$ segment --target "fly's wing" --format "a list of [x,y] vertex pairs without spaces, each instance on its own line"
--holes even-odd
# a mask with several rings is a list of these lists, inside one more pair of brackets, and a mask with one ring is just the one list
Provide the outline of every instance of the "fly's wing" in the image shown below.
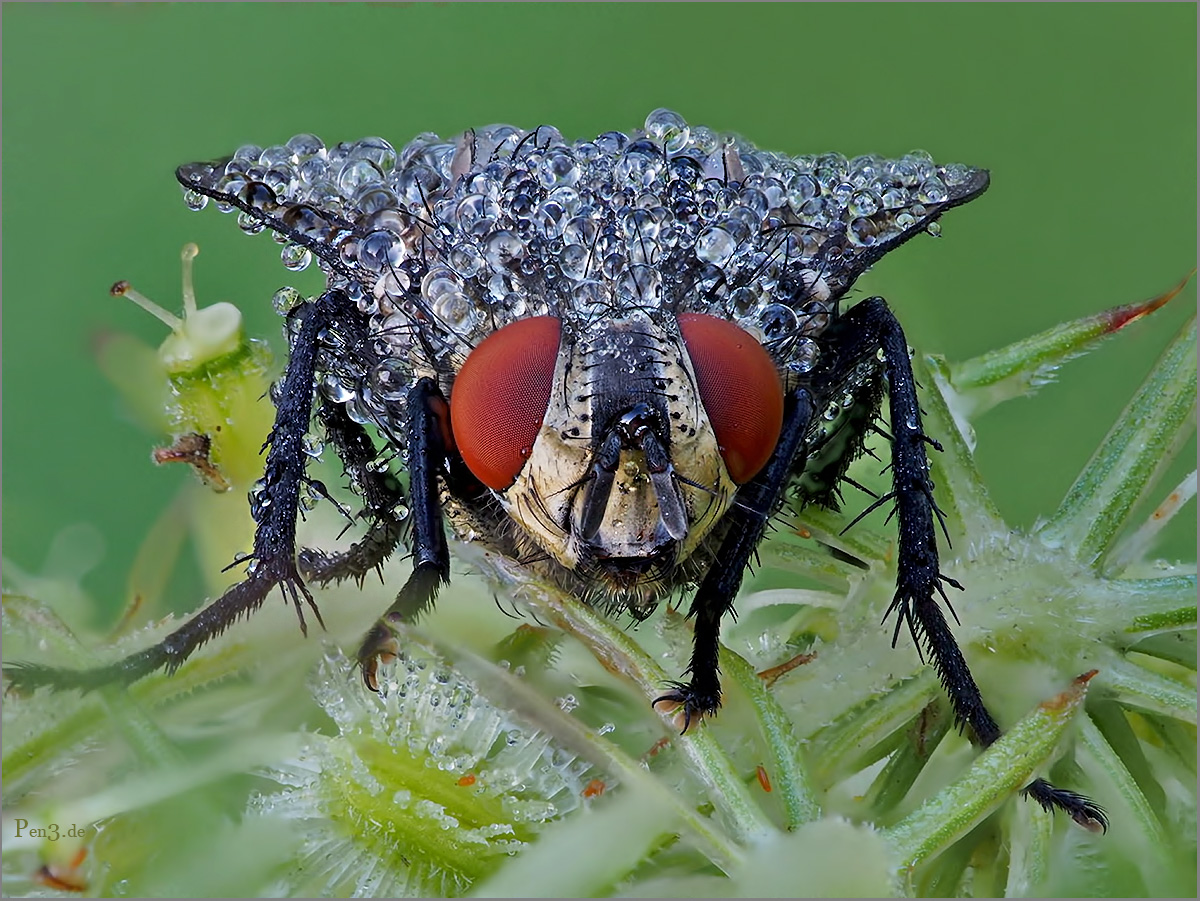
[[184,166],[177,173],[193,208],[213,199],[249,233],[269,228],[286,240],[282,259],[295,270],[316,258],[332,287],[344,291],[368,320],[375,359],[353,362],[368,384],[354,384],[349,370],[336,374],[331,398],[358,401],[369,418],[395,418],[398,380],[411,385],[413,371],[436,376],[445,392],[470,350],[495,330],[518,319],[549,314],[562,321],[564,334],[579,334],[595,323],[642,313],[672,331],[677,315],[694,311],[728,319],[759,337],[779,366],[803,376],[819,357],[816,340],[837,314],[837,303],[859,275],[890,250],[922,232],[935,230],[942,213],[981,194],[989,184],[987,171],[958,164],[940,165],[920,151],[896,158],[831,154],[792,157],[759,149],[745,140],[687,126],[678,115],[658,109],[632,134],[608,132],[588,141],[565,142],[556,129],[491,126],[448,140],[423,134],[398,151],[378,137],[328,147],[309,134],[275,147],[246,146],[227,159]]
[[281,253],[285,267],[298,271],[315,260],[327,276],[328,288],[342,291],[361,313],[366,335],[352,336],[335,327],[323,336],[317,367],[320,386],[327,399],[345,404],[352,420],[377,424],[397,445],[404,445],[406,393],[423,370],[454,371],[449,356],[462,353],[463,331],[435,278],[432,291],[423,290],[433,262],[440,258],[445,238],[434,221],[444,170],[430,163],[453,156],[457,145],[424,137],[410,144],[401,156],[387,141],[374,137],[328,147],[313,135],[298,135],[281,146],[245,146],[227,158],[183,165],[175,173],[191,209],[202,209],[211,199],[222,212],[237,212],[238,225],[251,235],[269,228],[285,243]]
[[293,245],[285,248],[282,259],[289,269],[303,269],[311,261],[295,248],[308,251],[333,278],[357,283],[367,290],[373,289],[386,264],[399,262],[384,241],[376,240],[361,254],[357,244],[379,231],[398,238],[420,223],[422,209],[411,212],[389,183],[396,173],[397,153],[384,139],[372,138],[328,148],[313,135],[298,135],[283,145],[263,149],[249,144],[230,156],[214,161],[185,164],[177,169],[176,176],[185,189],[185,200],[192,209],[202,209],[211,197],[222,212],[240,211],[239,226],[251,235],[268,227]]
[[[237,212],[240,228],[252,234],[269,228],[286,242],[281,255],[288,269],[302,270],[315,258],[328,279],[328,287],[344,291],[368,320],[380,371],[374,400],[404,403],[397,376],[416,362],[425,374],[452,374],[472,347],[502,324],[525,313],[508,298],[513,286],[486,288],[493,268],[503,271],[524,252],[524,244],[496,223],[499,217],[494,198],[485,203],[462,182],[494,158],[511,154],[525,132],[508,126],[496,126],[449,141],[423,134],[398,151],[376,136],[328,147],[313,135],[298,135],[282,145],[263,148],[249,144],[227,158],[183,165],[175,172],[191,209],[201,209],[211,199],[222,212]],[[362,386],[346,385],[338,394],[363,398]],[[471,230],[478,219],[495,226],[489,234]],[[486,276],[464,283],[487,268]]]
[[782,228],[797,232],[799,244],[813,261],[813,269],[821,274],[834,300],[844,294],[858,277],[888,252],[923,232],[938,233],[937,220],[948,210],[979,197],[989,186],[989,172],[959,164],[937,165],[928,154],[917,151],[899,158],[859,157],[849,161],[835,154],[809,159],[809,170],[794,179],[789,198],[791,216],[787,216]]

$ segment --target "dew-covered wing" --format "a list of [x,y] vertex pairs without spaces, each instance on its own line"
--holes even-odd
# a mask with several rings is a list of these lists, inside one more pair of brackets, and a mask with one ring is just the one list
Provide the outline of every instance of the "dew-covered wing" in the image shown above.
[[589,140],[566,141],[554,127],[487,126],[448,140],[424,133],[398,151],[378,137],[328,147],[312,135],[300,135],[277,147],[243,147],[226,160],[182,166],[177,173],[193,208],[212,198],[222,210],[237,212],[245,231],[274,230],[286,238],[284,264],[299,269],[313,258],[371,316],[373,333],[396,337],[395,356],[402,357],[419,331],[428,355],[452,363],[494,330],[519,318],[550,314],[562,319],[565,327],[640,311],[666,319],[683,312],[707,312],[737,322],[794,357],[798,343],[824,329],[833,306],[862,272],[889,250],[936,225],[944,211],[977,197],[988,185],[987,171],[962,165],[938,165],[922,151],[895,158],[835,154],[792,156],[759,149],[741,138],[690,125],[677,113],[658,109],[633,133],[607,132]]

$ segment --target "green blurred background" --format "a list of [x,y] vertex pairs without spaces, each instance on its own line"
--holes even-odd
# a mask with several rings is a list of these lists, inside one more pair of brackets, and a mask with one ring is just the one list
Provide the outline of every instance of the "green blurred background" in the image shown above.
[[[899,153],[913,148],[991,169],[994,187],[982,200],[947,217],[942,238],[913,241],[858,283],[861,291],[887,295],[917,348],[962,359],[1065,320],[1164,291],[1193,266],[1196,252],[1196,8],[1194,4],[892,4],[74,5],[3,5],[4,556],[36,572],[63,528],[84,523],[105,550],[83,584],[108,612],[123,607],[127,572],[148,529],[191,473],[179,467],[153,468],[147,457],[157,438],[140,431],[95,366],[92,346],[102,331],[129,331],[157,346],[163,326],[106,291],[120,277],[173,310],[179,307],[179,250],[189,240],[201,245],[196,278],[201,305],[231,299],[246,310],[249,332],[279,341],[279,325],[268,299],[284,283],[315,292],[318,273],[287,273],[268,238],[246,239],[230,217],[186,210],[172,176],[175,165],[311,131],[331,142],[378,134],[400,146],[419,131],[450,134],[493,122],[555,125],[568,137],[636,127],[657,106],[673,107],[694,123],[739,132],[761,146],[792,152]],[[1002,511],[1019,526],[1052,509],[1196,301],[1192,285],[1172,306],[1097,354],[1069,365],[1060,384],[991,412],[979,427],[979,462]],[[1166,557],[1192,557],[1195,543],[1195,506],[1180,515],[1159,550]],[[1192,445],[1154,496],[1157,502],[1191,467]],[[199,604],[195,591],[181,591],[179,610]]]

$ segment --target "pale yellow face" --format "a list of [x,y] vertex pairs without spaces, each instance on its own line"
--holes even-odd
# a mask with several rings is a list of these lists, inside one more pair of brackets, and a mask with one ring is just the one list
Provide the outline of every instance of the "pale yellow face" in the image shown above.
[[[697,392],[695,373],[677,330],[674,334],[642,317],[603,324],[596,341],[587,336],[563,348],[556,367],[549,407],[527,463],[512,486],[498,495],[507,513],[541,547],[563,567],[574,571],[582,561],[600,558],[648,558],[664,553],[672,554],[674,564],[686,559],[727,511],[736,492],[718,448],[717,439]],[[669,455],[673,469],[672,482],[686,514],[686,534],[677,539],[669,534],[642,450],[622,448],[598,531],[584,538],[583,518],[587,491],[594,481],[595,446],[592,437],[610,424],[597,421],[595,398],[581,375],[616,363],[610,359],[624,332],[636,331],[639,342],[655,345],[653,371],[628,372],[629,381],[653,379],[663,388],[658,394],[670,429]]]

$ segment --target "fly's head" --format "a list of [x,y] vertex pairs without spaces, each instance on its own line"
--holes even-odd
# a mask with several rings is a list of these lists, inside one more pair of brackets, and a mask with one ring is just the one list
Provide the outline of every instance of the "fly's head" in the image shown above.
[[548,316],[522,320],[494,333],[468,357],[451,390],[451,418],[456,448],[475,475],[496,493],[506,513],[540,548],[583,583],[595,585],[638,612],[676,584],[673,574],[702,544],[732,505],[737,489],[764,466],[778,438],[783,412],[782,384],[773,361],[754,336],[727,321],[706,314],[658,315],[637,311],[623,318],[573,322]]

